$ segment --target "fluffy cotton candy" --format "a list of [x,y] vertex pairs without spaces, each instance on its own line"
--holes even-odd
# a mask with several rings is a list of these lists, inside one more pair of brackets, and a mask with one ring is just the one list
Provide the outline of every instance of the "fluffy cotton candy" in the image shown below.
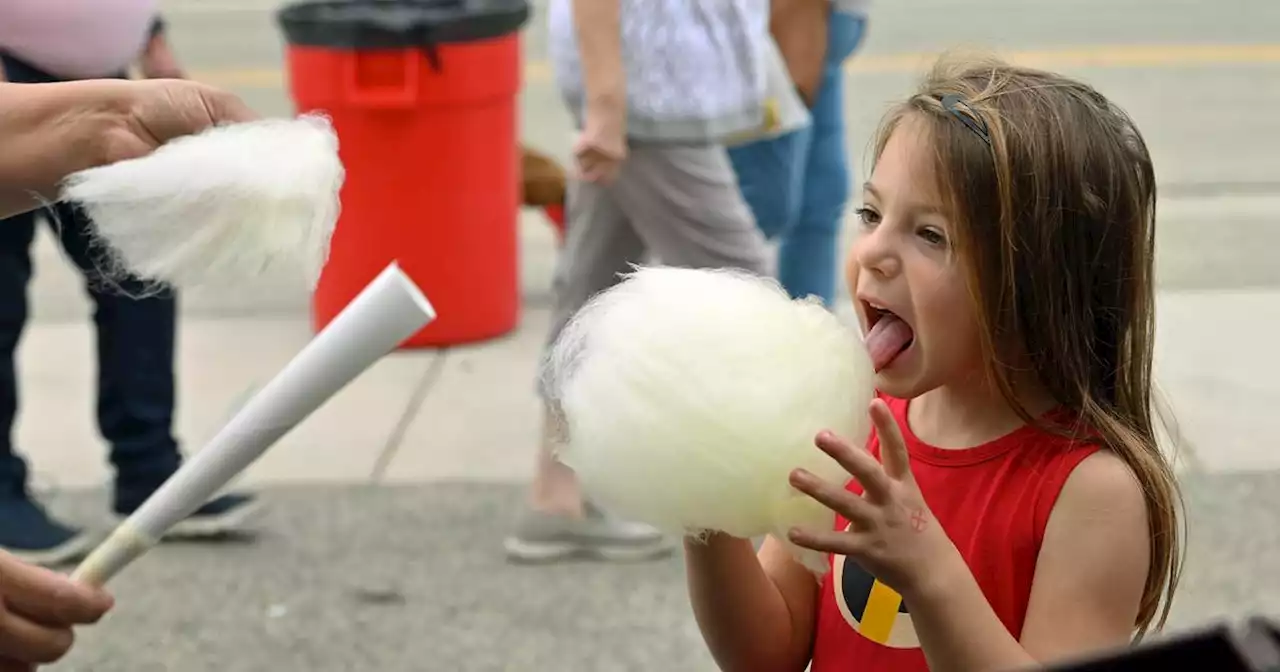
[[[551,349],[543,370],[545,389],[564,422],[559,458],[576,472],[585,492],[605,507],[673,534],[699,536],[712,530],[746,538],[772,533],[785,542],[787,529],[796,524],[830,530],[835,514],[788,484],[789,473],[798,466],[839,484],[850,478],[845,470],[813,444],[817,433],[825,428],[858,443],[871,431],[867,410],[874,393],[872,366],[858,335],[817,302],[792,300],[776,282],[737,271],[647,267],[630,274],[620,284],[598,295],[575,315]],[[817,573],[828,567],[822,554],[792,547],[799,560]]]
[[210,285],[226,288],[275,268],[302,275],[313,288],[327,258],[329,243],[340,210],[339,193],[346,174],[338,154],[338,138],[326,117],[308,114],[294,119],[270,119],[221,126],[171,141],[147,156],[77,172],[65,181],[60,198],[79,206],[92,221],[93,244],[104,253],[101,264],[108,277],[130,274],[180,288]]

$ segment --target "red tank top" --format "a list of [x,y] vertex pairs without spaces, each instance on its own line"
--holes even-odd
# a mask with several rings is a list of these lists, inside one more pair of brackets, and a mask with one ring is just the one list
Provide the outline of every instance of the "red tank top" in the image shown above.
[[[995,441],[966,450],[945,450],[921,442],[906,423],[908,402],[883,396],[901,427],[910,453],[913,473],[932,511],[962,554],[998,617],[1015,637],[1020,636],[1040,547],[1048,516],[1068,475],[1082,460],[1097,450],[1096,446],[1077,443],[1025,426]],[[899,595],[843,556],[832,556],[831,571],[822,580],[811,671],[908,672],[929,670],[911,623],[911,612]],[[873,435],[868,442],[869,451],[879,458],[879,443]],[[847,489],[861,494],[861,487],[853,480]],[[844,529],[849,522],[838,516],[836,529]]]

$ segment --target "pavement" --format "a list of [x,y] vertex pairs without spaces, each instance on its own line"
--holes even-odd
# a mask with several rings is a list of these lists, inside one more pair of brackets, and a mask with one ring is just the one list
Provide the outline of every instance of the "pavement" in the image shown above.
[[[77,649],[52,669],[65,671],[442,669],[713,670],[689,613],[680,560],[619,567],[582,564],[526,569],[505,564],[499,547],[533,466],[539,408],[531,390],[534,362],[545,329],[555,245],[550,227],[537,212],[524,212],[520,218],[522,313],[514,332],[486,343],[393,353],[353,382],[251,467],[240,484],[261,490],[269,505],[256,536],[216,545],[167,544],[146,555],[111,584],[119,606],[102,624],[82,631]],[[1178,416],[1179,463],[1190,510],[1187,568],[1170,631],[1253,613],[1280,614],[1280,582],[1272,571],[1280,546],[1280,384],[1280,358],[1269,345],[1280,328],[1280,269],[1272,253],[1280,239],[1280,154],[1272,148],[1280,130],[1280,89],[1270,85],[1280,74],[1280,5],[1265,0],[1179,1],[903,0],[876,4],[867,46],[848,66],[849,147],[861,177],[871,130],[888,101],[905,94],[932,52],[959,45],[991,46],[1016,59],[1084,77],[1130,110],[1148,137],[1160,179],[1158,377]],[[105,531],[106,450],[93,423],[95,365],[90,303],[48,234],[34,251],[33,312],[21,349],[21,417],[14,436],[55,512]],[[288,279],[274,279],[252,295],[212,291],[184,296],[180,338],[178,433],[188,451],[197,450],[245,398],[277,372],[311,337],[307,288]],[[163,0],[175,47],[194,77],[233,89],[265,114],[290,114],[273,0]],[[520,109],[523,141],[563,159],[571,128],[550,83],[540,2],[526,36]]]

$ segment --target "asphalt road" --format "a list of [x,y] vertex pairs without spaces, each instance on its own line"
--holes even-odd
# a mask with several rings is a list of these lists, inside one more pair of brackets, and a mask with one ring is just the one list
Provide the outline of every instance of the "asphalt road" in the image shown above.
[[[438,484],[428,487],[279,488],[269,492],[270,511],[256,539],[216,547],[169,545],[151,552],[112,583],[119,608],[101,624],[83,632],[73,654],[52,669],[64,672],[271,672],[302,669],[323,672],[454,670],[472,672],[543,670],[594,672],[714,671],[690,615],[680,559],[622,567],[572,563],[551,567],[512,567],[504,564],[497,545],[523,492],[515,486]],[[1169,635],[1215,621],[1261,612],[1280,618],[1280,584],[1275,577],[1280,525],[1280,475],[1269,473],[1194,477],[1187,483],[1191,533],[1185,573],[1169,626]],[[79,519],[92,519],[101,508],[101,496],[64,497],[59,509]]]

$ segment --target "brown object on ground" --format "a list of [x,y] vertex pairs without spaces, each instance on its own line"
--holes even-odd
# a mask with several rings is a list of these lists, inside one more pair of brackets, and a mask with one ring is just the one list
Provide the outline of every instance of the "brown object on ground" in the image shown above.
[[521,165],[522,173],[521,196],[523,205],[536,208],[563,205],[566,197],[567,179],[565,171],[554,159],[521,145]]
[[831,0],[774,0],[771,7],[770,30],[791,76],[803,101],[811,108],[816,100],[821,83],[827,46],[828,25],[831,8]]

